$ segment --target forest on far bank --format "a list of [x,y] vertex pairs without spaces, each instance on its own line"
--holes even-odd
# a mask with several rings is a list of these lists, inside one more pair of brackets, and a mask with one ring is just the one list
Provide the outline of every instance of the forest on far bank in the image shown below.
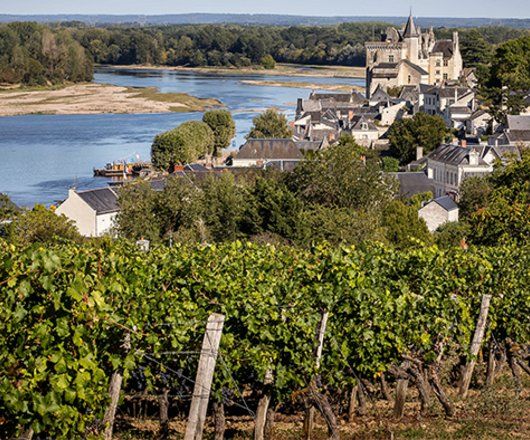
[[[0,83],[38,85],[85,81],[92,79],[93,63],[122,65],[143,64],[198,67],[206,66],[221,67],[238,67],[261,66],[268,69],[273,68],[275,62],[302,64],[360,66],[365,65],[364,42],[378,37],[389,24],[380,22],[364,23],[345,23],[329,26],[255,26],[211,24],[203,25],[133,26],[106,26],[96,27],[77,22],[47,25],[23,22],[0,25]],[[495,46],[505,41],[530,34],[528,30],[497,26],[459,29],[462,50],[465,65],[471,67],[489,62]],[[438,38],[451,38],[453,28],[440,28],[434,30]]]

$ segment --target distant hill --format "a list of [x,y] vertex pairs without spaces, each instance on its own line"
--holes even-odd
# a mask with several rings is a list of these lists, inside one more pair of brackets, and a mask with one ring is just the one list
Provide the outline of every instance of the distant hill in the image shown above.
[[[79,21],[90,25],[121,24],[154,25],[175,24],[221,24],[225,23],[259,25],[329,25],[347,22],[384,22],[398,25],[404,23],[407,17],[357,16],[347,16],[325,17],[285,15],[251,14],[220,14],[193,13],[189,14],[155,15],[16,15],[0,14],[0,22],[27,21],[33,21],[45,23]],[[511,18],[459,18],[419,17],[416,22],[423,27],[469,27],[492,26],[506,26],[516,28],[530,28],[530,18],[519,19]]]

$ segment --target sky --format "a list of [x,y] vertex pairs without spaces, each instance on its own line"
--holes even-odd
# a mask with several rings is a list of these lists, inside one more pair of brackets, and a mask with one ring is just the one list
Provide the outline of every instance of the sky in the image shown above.
[[412,6],[414,16],[435,17],[482,17],[505,18],[530,18],[530,0],[335,0],[331,1],[313,0],[110,0],[0,0],[0,14],[143,14],[147,15],[164,14],[174,14],[196,12],[223,13],[257,13],[326,16],[406,16]]

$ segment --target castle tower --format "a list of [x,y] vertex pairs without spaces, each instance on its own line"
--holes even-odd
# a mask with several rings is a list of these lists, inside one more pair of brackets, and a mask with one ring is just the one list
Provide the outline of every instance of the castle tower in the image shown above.
[[411,12],[408,19],[407,23],[403,32],[403,39],[408,48],[408,55],[407,57],[409,61],[417,65],[419,61],[420,41],[420,35],[416,26]]

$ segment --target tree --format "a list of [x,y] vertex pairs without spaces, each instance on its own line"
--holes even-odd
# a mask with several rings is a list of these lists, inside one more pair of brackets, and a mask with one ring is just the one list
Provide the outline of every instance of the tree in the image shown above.
[[417,147],[423,147],[425,153],[428,153],[436,148],[445,140],[449,133],[444,121],[440,116],[435,116],[420,112],[410,119],[404,119],[394,122],[388,132],[391,153],[404,164],[414,160]]
[[491,111],[497,121],[504,122],[507,114],[519,114],[526,106],[524,100],[530,88],[530,60],[528,54],[530,51],[530,36],[526,36],[521,38],[508,41],[500,45],[496,50],[489,70],[489,74],[481,84],[481,91],[488,99]]
[[132,183],[121,188],[118,194],[118,202],[120,210],[116,218],[116,230],[119,236],[128,238],[133,240],[144,239],[148,239],[152,241],[157,241],[160,236],[160,227],[161,219],[156,215],[157,195],[148,182],[143,181]]
[[23,212],[16,216],[12,222],[7,226],[7,239],[11,242],[24,247],[28,246],[34,243],[50,243],[70,241],[77,241],[81,239],[76,227],[66,216],[56,214],[42,205],[36,205],[32,210]]
[[286,139],[292,137],[292,131],[288,125],[286,116],[273,109],[269,109],[260,115],[256,116],[253,120],[253,126],[247,136],[247,139],[254,138],[279,138]]
[[276,63],[273,57],[269,54],[268,54],[261,58],[260,63],[265,69],[270,70],[275,69],[276,65]]
[[336,145],[317,153],[301,163],[286,178],[290,189],[299,197],[301,202],[319,204],[331,207],[362,209],[367,211],[380,209],[395,196],[397,189],[397,182],[395,178],[382,174],[378,158],[372,158],[365,156],[365,150],[356,144],[347,143],[346,145]]
[[399,170],[399,160],[395,158],[386,156],[381,159],[382,164],[382,168],[384,172],[398,172]]
[[472,29],[462,34],[461,43],[461,50],[465,67],[474,68],[487,65],[491,62],[493,54],[493,47],[486,40],[481,32],[477,29]]
[[235,135],[235,123],[230,112],[226,110],[212,110],[204,113],[203,118],[203,122],[207,124],[213,132],[214,138],[214,148],[213,153],[215,156],[219,156],[221,150],[229,146]]
[[463,218],[468,218],[475,212],[485,207],[492,190],[492,185],[488,177],[469,177],[463,181],[459,191],[460,195],[459,203],[460,215]]
[[208,125],[203,122],[197,121],[188,121],[176,128],[156,136],[152,145],[151,152],[151,158],[154,168],[168,170],[177,164],[184,164],[193,162],[202,157],[213,152],[214,144],[214,134]]
[[382,213],[382,225],[385,229],[385,234],[389,242],[393,244],[398,248],[405,248],[417,245],[416,239],[428,245],[432,242],[432,237],[423,219],[419,218],[417,209],[413,206],[409,206],[398,200],[394,200],[387,204]]
[[0,193],[0,221],[12,219],[20,210],[16,204],[12,202],[10,198],[5,194]]

